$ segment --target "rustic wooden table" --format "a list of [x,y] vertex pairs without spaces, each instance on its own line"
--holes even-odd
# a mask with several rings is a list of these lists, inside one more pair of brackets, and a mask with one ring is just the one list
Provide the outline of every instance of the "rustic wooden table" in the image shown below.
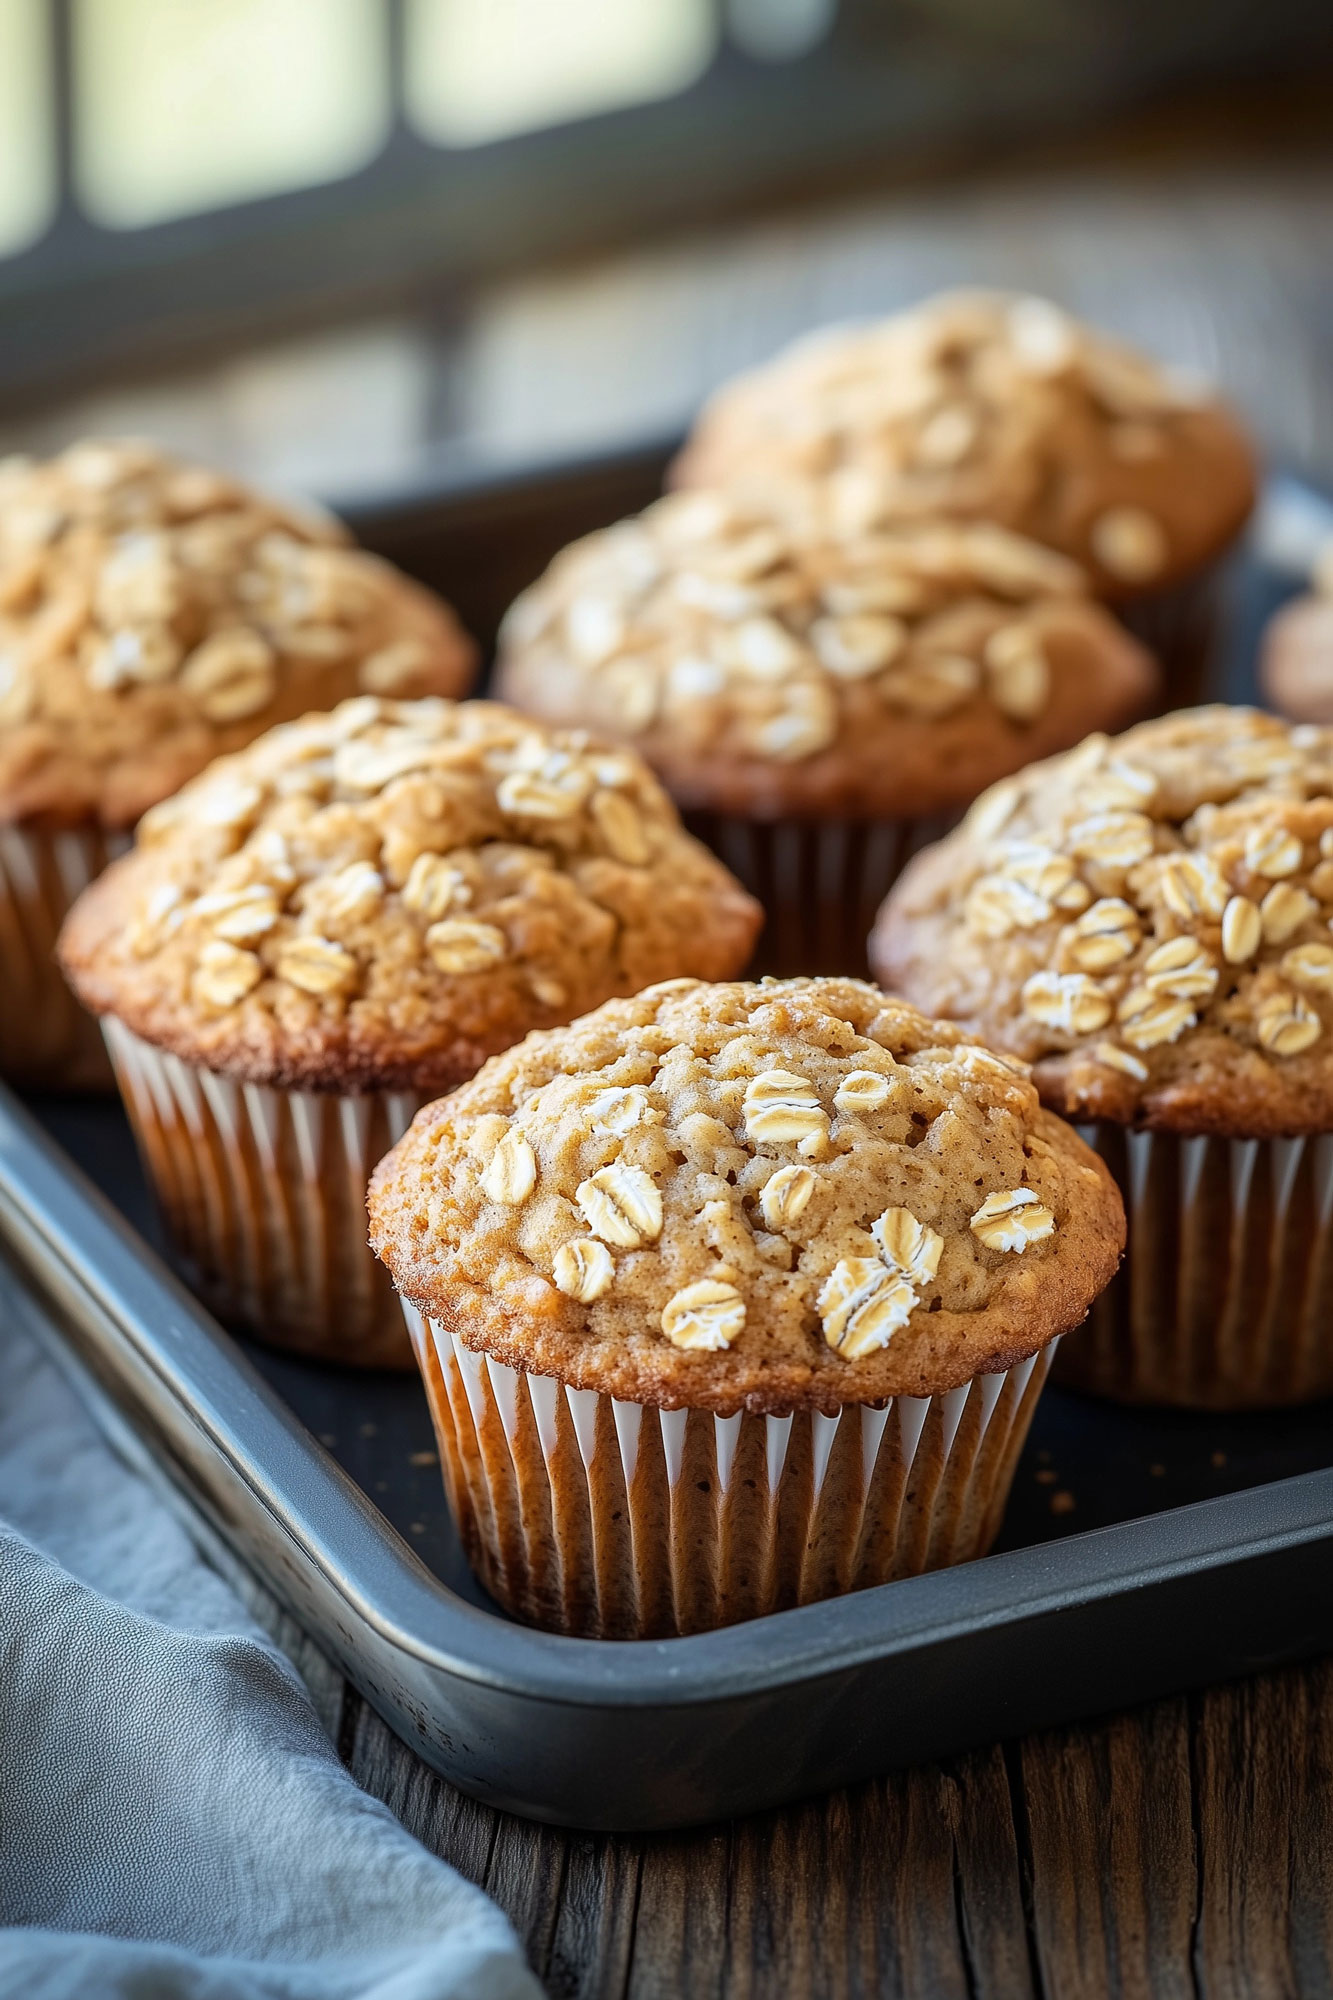
[[[660,1838],[584,1837],[524,1823],[468,1800],[421,1765],[252,1583],[248,1594],[300,1665],[350,1769],[425,1842],[500,1901],[553,1996],[607,1996],[911,1996],[911,2000],[1093,2000],[1100,1995],[1265,2000],[1333,1995],[1333,1662],[1319,1662],[999,1747],[733,1824]],[[5,444],[46,444],[83,425],[142,429],[252,470],[346,494],[425,475],[447,462],[593,447],[677,423],[710,382],[819,319],[889,307],[939,285],[974,280],[1028,285],[1224,378],[1275,458],[1333,480],[1333,161],[1322,92],[1214,116],[1184,135],[1168,118],[1148,121],[1116,143],[914,187],[700,242],[657,247],[588,269],[518,280],[438,322],[388,322],[292,344],[146,390],[122,390],[6,428]]]

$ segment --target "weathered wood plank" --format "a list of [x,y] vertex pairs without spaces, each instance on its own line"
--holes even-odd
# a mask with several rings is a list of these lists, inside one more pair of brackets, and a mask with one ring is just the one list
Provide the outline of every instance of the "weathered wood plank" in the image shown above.
[[1187,1704],[1177,1699],[1096,1726],[1046,1733],[1022,1744],[1019,1758],[1031,1875],[1033,1920],[1043,1990],[1054,2000],[1098,2000],[1110,1991],[1120,2000],[1190,2000],[1196,1991],[1190,1964],[1197,1893]]
[[954,1842],[957,1910],[970,1977],[970,1990],[977,2000],[1032,2000],[1034,1989],[1024,1906],[1019,1849],[1005,1755],[998,1747],[959,1760],[944,1776],[944,1801]]
[[1205,1693],[1197,1701],[1194,1744],[1202,1870],[1198,1949],[1201,1983],[1209,2000],[1305,2000],[1333,1990],[1333,1664],[1323,1662]]
[[484,1886],[512,1921],[534,1969],[542,1976],[546,1974],[562,1898],[568,1836],[553,1828],[534,1825],[500,1813]]
[[1305,1711],[1301,1738],[1292,1743],[1287,1754],[1298,1762],[1301,1784],[1300,1810],[1287,1830],[1292,1862],[1289,1879],[1291,1955],[1299,1993],[1312,1996],[1333,1993],[1333,1662],[1323,1660],[1302,1669]]
[[725,1992],[741,2000],[772,1992],[808,1994],[815,2000],[860,1989],[851,1985],[857,1955],[856,1918],[874,1916],[873,1903],[862,1897],[851,1858],[847,1793],[737,1823],[733,1830],[730,1907],[728,1913]]
[[638,1917],[641,1844],[627,1840],[570,1836],[566,1839],[566,1866],[545,1977],[552,2000],[619,2000],[626,1990]]
[[[639,1897],[626,1992],[629,2000],[677,2000],[684,1993],[692,2000],[711,2000],[727,1993],[727,1954],[730,1842],[727,1829],[712,1829],[699,1833],[657,1837],[643,1844],[639,1883]],[[750,1952],[761,1952],[761,1937],[752,1935]]]

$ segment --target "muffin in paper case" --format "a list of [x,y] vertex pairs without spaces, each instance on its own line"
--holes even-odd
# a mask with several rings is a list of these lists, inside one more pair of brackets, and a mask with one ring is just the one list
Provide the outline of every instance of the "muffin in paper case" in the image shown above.
[[1025,1071],[859,981],[816,979],[724,986],[677,980],[528,1040],[418,1117],[371,1182],[371,1239],[402,1295],[438,1435],[450,1503],[471,1560],[492,1594],[518,1617],[565,1632],[630,1638],[696,1631],[984,1554],[998,1529],[1021,1444],[1058,1338],[1078,1324],[1117,1264],[1124,1220],[1111,1177],[1070,1128],[1041,1110]]
[[1127,1261],[1077,1343],[1068,1343],[1056,1371],[1068,1383],[1118,1398],[1224,1409],[1294,1402],[1333,1393],[1329,1251],[1333,1081],[1333,731],[1218,706],[1164,717],[1113,740],[1097,737],[983,797],[960,829],[911,864],[882,911],[870,949],[879,977],[1030,1062],[1044,1103],[1081,1124],[1120,1182],[1130,1220]]
[[661,974],[736,971],[748,956],[760,913],[715,859],[684,832],[666,795],[633,755],[548,731],[496,704],[359,700],[279,729],[209,771],[142,822],[137,845],[79,898],[62,933],[62,959],[78,997],[101,1018],[145,1162],[189,1272],[218,1309],[271,1339],[337,1361],[411,1366],[410,1344],[384,1274],[367,1249],[363,1198],[370,1169],[425,1098],[451,1088],[521,1036]]

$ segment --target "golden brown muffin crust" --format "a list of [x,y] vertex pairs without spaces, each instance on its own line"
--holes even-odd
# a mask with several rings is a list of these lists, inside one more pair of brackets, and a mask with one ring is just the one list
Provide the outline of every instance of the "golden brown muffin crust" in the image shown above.
[[502,630],[498,688],[518,706],[563,724],[585,723],[634,743],[683,805],[760,816],[915,816],[963,804],[998,776],[1102,726],[1118,727],[1150,706],[1157,675],[1148,656],[1103,609],[1086,600],[1081,572],[1061,557],[988,524],[947,524],[880,534],[843,535],[830,520],[821,489],[805,487],[781,519],[765,506],[714,492],[671,496],[631,520],[577,542],[514,604]]
[[648,1405],[771,1412],[938,1393],[1019,1362],[1080,1321],[1115,1269],[1124,1241],[1123,1207],[1104,1167],[1069,1128],[1043,1111],[1026,1073],[861,981],[823,979],[712,987],[679,981],[606,1006],[564,1030],[536,1034],[491,1062],[453,1097],[426,1108],[374,1175],[369,1198],[372,1242],[404,1296],[467,1343],[511,1365]]
[[1231,413],[1201,385],[1074,320],[1047,300],[997,292],[949,292],[876,324],[833,327],[797,343],[767,364],[724,385],[708,403],[673,471],[675,485],[771,485],[789,477],[832,478],[845,515],[863,528],[939,516],[991,519],[1065,552],[1084,565],[1105,597],[1130,597],[1169,585],[1205,564],[1235,536],[1253,506],[1256,477],[1252,448]]
[[449,1088],[533,1027],[559,1021],[665,975],[729,976],[745,965],[762,913],[707,850],[683,832],[670,802],[639,759],[579,734],[551,732],[496,703],[391,703],[364,696],[274,730],[243,752],[219,762],[141,822],[137,846],[79,898],[61,937],[61,963],[83,1003],[192,1063],[254,1082],[328,1090]]
[[913,860],[884,905],[871,940],[871,963],[883,983],[1031,1061],[1045,1102],[1071,1117],[1102,1118],[1175,1132],[1264,1138],[1333,1129],[1333,732],[1220,706],[1173,714],[1035,767],[980,798],[957,832]]
[[261,496],[217,473],[171,459],[146,445],[89,440],[44,463],[18,458],[0,462],[0,820],[61,826],[92,818],[109,828],[126,828],[219,755],[238,748],[272,725],[363,691],[394,696],[462,694],[473,676],[477,651],[446,605],[372,555],[350,548],[345,531],[329,517]]

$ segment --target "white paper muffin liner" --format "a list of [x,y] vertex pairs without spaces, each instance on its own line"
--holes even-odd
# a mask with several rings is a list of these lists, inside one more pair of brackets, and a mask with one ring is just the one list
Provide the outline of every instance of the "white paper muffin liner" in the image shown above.
[[997,1533],[1023,1442],[1057,1342],[1005,1373],[981,1376],[945,1395],[779,1417],[656,1409],[519,1371],[468,1348],[447,1329],[403,1305],[437,1431],[446,1491],[468,1558],[491,1594],[519,1619],[569,1634],[613,1638],[657,1637],[704,1630],[983,1555]]
[[84,827],[44,832],[17,826],[0,826],[0,1075],[23,1086],[49,1088],[109,1088],[113,1079],[96,1021],[80,1005],[64,981],[55,957],[55,944],[67,909],[106,865],[129,846],[129,835],[107,832],[91,822]]
[[1060,1383],[1120,1400],[1219,1409],[1288,1404],[1333,1394],[1333,1135],[1264,1141],[1135,1132],[1107,1122],[1081,1128],[1084,1138],[1100,1153],[1120,1184],[1129,1220],[1126,1262],[1075,1338],[1066,1343],[1055,1372]]
[[272,1343],[331,1361],[360,1366],[411,1367],[412,1353],[388,1274],[368,1248],[365,1196],[372,1169],[405,1130],[424,1098],[409,1091],[343,1096],[239,1083],[150,1046],[109,1016],[102,1022],[112,1063],[150,1180],[191,1284],[223,1318],[241,1322]]
[[705,811],[684,811],[685,826],[708,846],[765,908],[766,920],[748,976],[846,975],[868,977],[867,940],[880,905],[906,864],[919,849],[942,837],[958,819],[959,812],[904,820],[795,819],[762,820]]

